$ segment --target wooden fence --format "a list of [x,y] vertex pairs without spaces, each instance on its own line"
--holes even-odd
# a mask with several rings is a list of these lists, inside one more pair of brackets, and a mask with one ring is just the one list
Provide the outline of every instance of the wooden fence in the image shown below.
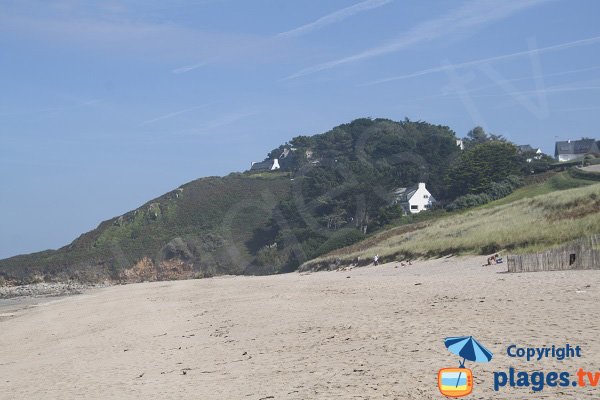
[[519,255],[512,255],[507,257],[508,267],[508,272],[525,272],[548,271],[593,269],[600,269],[600,235],[593,235],[593,236],[575,241],[559,248],[539,253]]

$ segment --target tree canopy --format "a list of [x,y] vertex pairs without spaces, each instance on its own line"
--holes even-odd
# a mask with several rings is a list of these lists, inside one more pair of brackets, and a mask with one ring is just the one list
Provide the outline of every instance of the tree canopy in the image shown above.
[[484,192],[490,189],[494,182],[499,182],[512,175],[520,175],[522,170],[522,161],[515,146],[511,143],[500,141],[491,140],[473,146],[465,150],[452,165],[448,170],[447,177],[448,197],[456,197],[470,193],[475,194]]
[[401,209],[391,206],[391,193],[394,188],[411,186],[419,182],[426,182],[429,190],[436,196],[444,193],[446,171],[459,154],[455,133],[449,127],[422,122],[406,120],[399,122],[383,119],[362,118],[339,126],[323,134],[312,136],[300,136],[293,138],[285,147],[281,146],[269,153],[269,157],[282,153],[284,147],[293,148],[287,160],[280,160],[283,169],[292,173],[294,180],[294,189],[290,198],[281,202],[276,213],[284,217],[285,225],[274,214],[270,231],[278,243],[284,243],[289,236],[296,238],[293,243],[280,247],[276,258],[281,260],[281,252],[287,252],[289,265],[316,256],[332,245],[322,246],[336,231],[346,229],[344,234],[337,234],[334,243],[351,241],[359,237],[347,230],[351,228],[365,234],[388,223],[394,216],[401,217]]

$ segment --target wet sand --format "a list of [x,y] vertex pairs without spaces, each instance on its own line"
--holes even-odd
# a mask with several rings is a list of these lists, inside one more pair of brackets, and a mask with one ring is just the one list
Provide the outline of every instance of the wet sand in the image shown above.
[[[437,372],[441,368],[458,366],[459,360],[443,346],[445,336],[473,335],[495,354],[489,364],[466,363],[473,370],[475,387],[468,399],[591,399],[600,397],[600,384],[597,388],[554,387],[534,394],[530,388],[506,388],[493,392],[493,371],[507,371],[511,366],[520,371],[567,371],[574,374],[579,367],[600,371],[599,271],[574,271],[516,274],[504,274],[505,266],[481,267],[486,257],[421,261],[402,268],[396,263],[350,270],[260,277],[224,277],[200,280],[135,284],[96,289],[80,295],[62,298],[19,310],[0,320],[0,399],[125,399],[129,398],[186,399],[439,399]],[[552,359],[533,362],[507,357],[506,348],[513,343],[524,348],[567,344],[582,346],[582,358],[559,361]]]

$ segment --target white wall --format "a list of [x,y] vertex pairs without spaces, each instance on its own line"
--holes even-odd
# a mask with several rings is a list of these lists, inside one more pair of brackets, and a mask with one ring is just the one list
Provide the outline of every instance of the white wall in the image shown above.
[[425,183],[419,183],[418,188],[412,197],[408,200],[409,206],[409,211],[412,213],[418,213],[425,210],[429,209],[433,203],[431,194],[426,188]]
[[582,155],[581,155],[562,154],[558,156],[558,161],[561,162],[565,162],[569,161],[582,157]]

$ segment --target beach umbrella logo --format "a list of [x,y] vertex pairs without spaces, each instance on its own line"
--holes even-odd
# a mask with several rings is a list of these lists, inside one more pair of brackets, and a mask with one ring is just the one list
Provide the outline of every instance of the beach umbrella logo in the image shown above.
[[449,337],[444,340],[444,344],[448,350],[462,359],[458,368],[447,368],[441,369],[438,373],[438,386],[441,393],[446,396],[453,397],[460,397],[465,396],[471,393],[473,388],[473,375],[471,370],[465,367],[465,361],[480,362],[488,362],[493,358],[493,353],[471,336],[462,336],[460,337]]

